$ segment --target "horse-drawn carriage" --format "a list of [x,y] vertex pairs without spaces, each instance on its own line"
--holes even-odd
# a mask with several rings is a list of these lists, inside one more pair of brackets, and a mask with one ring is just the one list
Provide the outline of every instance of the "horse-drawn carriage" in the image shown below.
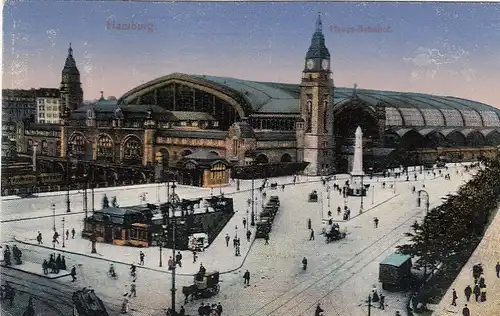
[[326,238],[326,242],[328,243],[335,240],[339,240],[345,238],[347,234],[347,228],[343,227],[341,229],[337,223],[333,223],[330,227],[326,229],[326,233],[325,234]]
[[207,298],[215,295],[219,293],[220,288],[219,281],[219,272],[217,271],[204,273],[200,271],[194,277],[194,284],[182,287],[182,291],[185,297],[185,303],[189,302],[189,297],[191,297],[191,302],[195,299],[202,298]]
[[318,194],[316,190],[312,191],[309,195],[309,202],[317,202],[318,200]]

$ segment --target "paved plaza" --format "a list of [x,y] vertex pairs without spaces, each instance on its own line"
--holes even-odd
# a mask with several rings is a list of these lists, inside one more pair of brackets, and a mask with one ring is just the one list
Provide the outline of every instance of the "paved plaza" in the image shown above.
[[[369,191],[363,202],[363,210],[360,214],[361,199],[357,197],[344,198],[336,192],[328,190],[317,177],[301,177],[294,186],[291,177],[270,179],[285,185],[285,190],[266,188],[267,196],[276,195],[280,196],[281,204],[270,235],[269,245],[265,245],[263,239],[253,239],[254,228],[250,242],[241,236],[242,256],[236,257],[232,245],[226,246],[224,238],[226,233],[233,237],[244,233],[242,221],[247,215],[247,200],[250,196],[251,181],[241,181],[239,192],[235,183],[221,189],[225,195],[234,198],[235,215],[206,251],[199,254],[198,261],[193,263],[191,252],[183,252],[183,266],[176,270],[176,300],[178,309],[183,303],[182,287],[192,283],[194,274],[201,263],[209,270],[221,271],[221,289],[219,294],[209,299],[196,300],[185,305],[188,314],[195,315],[200,303],[222,303],[226,315],[248,316],[253,315],[313,315],[316,304],[320,302],[327,315],[367,315],[366,298],[375,284],[382,292],[378,279],[378,264],[405,240],[404,234],[412,223],[423,218],[425,209],[416,205],[417,197],[412,188],[428,190],[431,208],[442,203],[442,198],[453,192],[472,176],[460,167],[449,166],[450,180],[421,174],[416,170],[417,181],[406,181],[406,177],[378,179],[366,177],[365,183],[369,183],[375,192]],[[65,217],[65,228],[81,231],[84,214],[81,210],[82,194],[76,192],[70,195],[73,214],[65,214],[65,192],[58,194],[46,194],[30,199],[7,198],[2,201],[2,220],[11,222],[3,222],[2,242],[11,244],[16,243],[22,249],[24,259],[31,267],[42,262],[52,252],[65,254],[68,267],[76,264],[78,280],[73,284],[70,277],[58,278],[50,282],[69,291],[73,288],[92,287],[105,302],[110,311],[118,313],[122,298],[131,283],[128,271],[131,263],[139,264],[139,250],[145,251],[145,265],[138,268],[137,285],[137,298],[131,298],[131,315],[163,315],[165,307],[170,305],[171,274],[165,266],[172,250],[163,250],[163,267],[159,267],[159,248],[153,247],[140,249],[97,243],[97,254],[90,254],[90,242],[77,234],[74,240],[70,236],[62,249],[62,242],[53,249],[51,239],[53,221],[51,204],[56,203],[56,228],[62,232],[62,217]],[[158,185],[143,185],[132,187],[99,189],[95,195],[95,207],[99,210],[102,195],[115,196],[121,206],[140,204],[139,195],[146,191],[149,202],[165,201],[165,185],[158,191]],[[324,236],[320,235],[323,220],[329,209],[333,212],[333,219],[348,230],[347,238],[327,244]],[[370,315],[393,315],[396,310],[405,311],[408,293],[384,292],[386,296],[385,312],[373,307]],[[181,198],[208,196],[219,193],[219,189],[209,190],[178,185],[176,191]],[[351,219],[344,222],[336,212],[337,207],[345,205],[351,209]],[[106,274],[110,263],[115,263],[118,279],[112,279]],[[308,202],[308,194],[315,189],[320,195],[317,203]],[[250,286],[244,287],[242,275],[248,269],[251,274]],[[316,238],[311,241],[307,225],[310,217]],[[340,175],[329,184],[337,183],[342,186],[348,176]],[[39,246],[35,240],[38,230],[44,235],[44,244]],[[305,256],[309,262],[307,270],[302,271],[301,260]],[[381,220],[377,229],[373,222],[375,216]],[[255,180],[255,187],[262,185],[262,180]],[[257,193],[258,205],[262,204],[261,195]],[[33,220],[25,219],[32,216],[40,217]],[[415,171],[409,171],[411,180]]]

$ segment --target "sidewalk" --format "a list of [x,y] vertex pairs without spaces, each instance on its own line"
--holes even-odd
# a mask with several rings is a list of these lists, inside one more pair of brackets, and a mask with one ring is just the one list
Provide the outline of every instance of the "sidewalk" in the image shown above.
[[[64,277],[69,277],[70,275],[69,270],[60,270],[60,274],[50,273],[48,275],[43,274],[42,266],[41,263],[35,263],[23,260],[23,263],[20,265],[12,265],[8,266],[4,265],[1,266],[7,269],[11,269],[20,271],[41,277],[48,279],[56,279]],[[50,268],[49,271],[50,272]]]
[[[433,316],[440,316],[449,315],[454,313],[460,315],[463,307],[467,303],[472,316],[487,316],[500,315],[500,304],[498,298],[500,295],[500,279],[496,277],[495,266],[500,259],[500,212],[498,211],[486,232],[482,240],[444,296],[441,301],[434,310]],[[474,286],[474,280],[472,276],[472,266],[477,263],[482,263],[484,270],[485,282],[487,286],[487,302],[475,302],[473,294],[471,300],[468,304],[464,295],[464,290],[467,285]],[[458,297],[456,307],[451,305],[453,288],[456,290]]]

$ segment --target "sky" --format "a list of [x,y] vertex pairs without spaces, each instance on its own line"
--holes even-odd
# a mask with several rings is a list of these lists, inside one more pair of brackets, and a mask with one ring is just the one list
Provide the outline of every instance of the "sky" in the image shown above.
[[[71,41],[86,100],[99,98],[101,89],[105,95],[119,97],[137,85],[174,72],[232,77],[257,81],[299,83],[304,65],[304,58],[310,43],[317,15],[321,12],[326,43],[331,55],[331,66],[336,87],[352,87],[355,82],[359,88],[382,90],[419,92],[460,97],[482,102],[500,108],[500,3],[461,3],[291,2],[287,3],[239,2],[185,2],[165,3],[110,1],[8,1],[3,8],[3,88],[20,88],[59,87],[63,65]],[[135,29],[118,29],[119,24],[135,24]],[[376,32],[365,31],[368,27],[381,29]]]

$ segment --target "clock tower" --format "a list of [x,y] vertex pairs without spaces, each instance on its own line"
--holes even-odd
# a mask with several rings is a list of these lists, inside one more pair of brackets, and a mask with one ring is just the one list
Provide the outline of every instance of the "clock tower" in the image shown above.
[[304,172],[309,175],[327,175],[333,173],[334,163],[333,105],[333,96],[334,90],[332,75],[330,68],[330,55],[325,43],[324,35],[322,31],[322,24],[321,17],[319,14],[315,26],[315,31],[312,37],[311,44],[305,58],[305,61],[300,88],[300,113],[301,119],[296,125],[298,154],[298,161],[310,162]]

